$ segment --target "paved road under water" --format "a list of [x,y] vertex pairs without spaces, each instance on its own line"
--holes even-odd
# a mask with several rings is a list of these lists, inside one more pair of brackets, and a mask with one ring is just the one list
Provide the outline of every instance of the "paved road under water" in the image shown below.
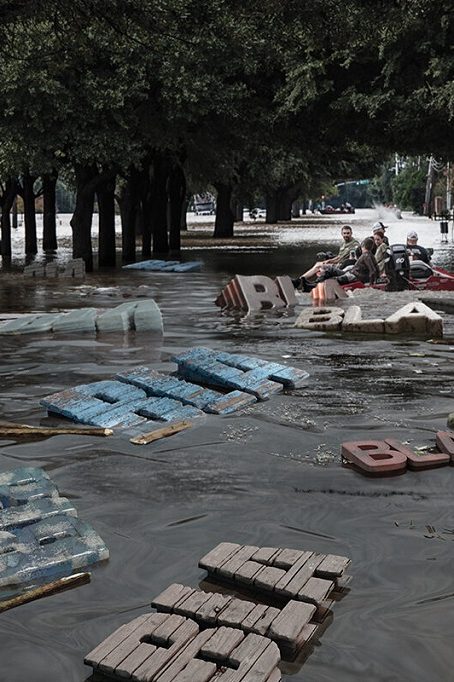
[[[8,611],[0,616],[0,682],[83,682],[90,676],[82,656],[117,627],[148,610],[150,599],[173,581],[196,586],[205,576],[197,567],[198,558],[220,541],[302,548],[352,557],[350,590],[334,608],[326,628],[302,665],[285,665],[283,679],[308,682],[391,682],[446,682],[452,674],[454,515],[452,503],[454,467],[379,479],[368,479],[340,465],[339,448],[341,441],[392,436],[416,446],[433,446],[435,431],[445,428],[447,412],[454,411],[454,345],[433,345],[419,339],[352,339],[293,329],[295,313],[258,315],[244,319],[221,314],[212,301],[234,271],[276,273],[308,265],[316,251],[332,243],[338,227],[325,240],[300,249],[290,242],[257,253],[231,254],[191,252],[186,257],[201,256],[206,263],[203,273],[183,275],[132,273],[92,275],[81,285],[64,281],[34,284],[2,275],[1,306],[5,312],[63,309],[82,306],[107,307],[121,302],[125,293],[137,293],[139,285],[147,285],[164,313],[165,335],[163,339],[143,334],[57,337],[45,336],[0,338],[0,413],[4,419],[34,424],[55,424],[37,404],[42,396],[79,383],[108,378],[122,368],[143,364],[168,370],[170,355],[194,344],[280,360],[309,371],[311,376],[305,388],[275,396],[269,401],[227,418],[209,416],[188,431],[148,446],[133,446],[121,432],[108,439],[64,435],[34,442],[0,441],[0,471],[22,466],[43,466],[57,484],[61,494],[73,500],[82,518],[92,523],[110,548],[111,560],[93,569],[91,584]],[[414,295],[370,292],[359,299],[369,317],[394,311]],[[452,262],[452,245],[434,254],[445,263]],[[454,317],[444,314],[447,336],[454,336]]]

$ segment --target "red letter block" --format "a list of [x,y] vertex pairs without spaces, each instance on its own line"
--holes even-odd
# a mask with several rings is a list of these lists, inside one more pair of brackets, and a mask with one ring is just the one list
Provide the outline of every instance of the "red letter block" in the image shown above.
[[[394,449],[405,455],[408,460],[408,467],[411,469],[416,470],[442,466],[449,464],[450,459],[448,454],[443,452],[433,453],[426,453],[419,455],[393,438],[388,438],[384,441]],[[454,441],[453,443],[453,455],[454,453]]]
[[451,463],[454,463],[454,432],[445,432],[439,431],[436,435],[436,442],[437,446],[441,452],[446,454],[446,455],[450,456]]
[[359,441],[342,443],[341,456],[350,463],[355,465],[361,470],[371,474],[378,474],[390,472],[402,472],[406,469],[407,457],[384,441]]

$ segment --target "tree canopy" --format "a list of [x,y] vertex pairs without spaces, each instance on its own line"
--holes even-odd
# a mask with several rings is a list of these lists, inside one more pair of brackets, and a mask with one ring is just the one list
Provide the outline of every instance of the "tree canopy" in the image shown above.
[[[370,175],[390,153],[452,155],[454,104],[453,16],[440,0],[380,0],[310,0],[304,3],[293,0],[215,0],[209,3],[194,0],[28,0],[0,3],[0,179],[52,173],[74,180],[79,195],[73,226],[80,255],[86,258],[89,205],[108,179],[123,177],[122,192],[133,177],[135,188],[134,201],[143,213],[147,231],[153,232],[154,248],[167,249],[165,202],[156,201],[178,176],[181,188],[173,193],[181,204],[186,181],[225,188],[227,202],[257,194],[267,195],[271,204],[310,194],[318,182]],[[230,231],[229,218],[220,231]]]

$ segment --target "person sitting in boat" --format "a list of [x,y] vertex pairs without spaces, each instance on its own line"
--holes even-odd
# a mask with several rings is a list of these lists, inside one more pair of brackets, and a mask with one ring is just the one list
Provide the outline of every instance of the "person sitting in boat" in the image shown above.
[[390,252],[389,245],[385,241],[385,236],[383,232],[379,230],[374,229],[373,234],[373,239],[375,248],[374,252],[374,256],[378,267],[380,279],[381,278],[386,276],[385,269],[386,263],[389,258]]
[[409,254],[411,260],[420,260],[427,264],[430,264],[430,256],[428,252],[425,248],[418,245],[418,234],[413,230],[407,233],[407,250]]
[[372,237],[367,237],[361,244],[361,255],[353,266],[349,266],[344,270],[329,264],[322,264],[317,277],[314,283],[309,282],[303,277],[301,280],[302,289],[307,292],[314,288],[318,283],[334,277],[341,284],[348,284],[357,281],[374,284],[379,277],[379,272],[376,260],[371,251],[374,244]]
[[341,229],[341,233],[343,241],[339,249],[337,256],[317,262],[308,270],[299,277],[292,280],[295,288],[299,288],[304,282],[317,276],[320,270],[323,265],[336,265],[340,268],[344,267],[348,264],[352,264],[356,261],[357,255],[357,249],[361,249],[360,242],[353,237],[352,228],[348,225],[344,225]]
[[[374,238],[375,234],[381,233],[383,237],[383,241],[389,246],[389,241],[387,236],[386,238],[385,231],[387,230],[387,226],[386,226],[380,221],[374,224],[372,228],[372,238]],[[375,253],[375,247],[372,252]]]

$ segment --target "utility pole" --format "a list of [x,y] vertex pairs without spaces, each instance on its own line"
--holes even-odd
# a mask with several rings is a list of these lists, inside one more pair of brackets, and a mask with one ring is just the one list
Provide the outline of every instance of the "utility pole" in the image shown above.
[[432,191],[434,170],[433,165],[433,157],[431,154],[429,161],[426,184],[425,198],[423,210],[423,214],[427,216],[431,216],[431,207]]
[[452,195],[451,172],[450,163],[448,160],[447,164],[446,175],[447,179],[446,192],[446,208],[448,212],[448,214],[451,210],[452,206]]

